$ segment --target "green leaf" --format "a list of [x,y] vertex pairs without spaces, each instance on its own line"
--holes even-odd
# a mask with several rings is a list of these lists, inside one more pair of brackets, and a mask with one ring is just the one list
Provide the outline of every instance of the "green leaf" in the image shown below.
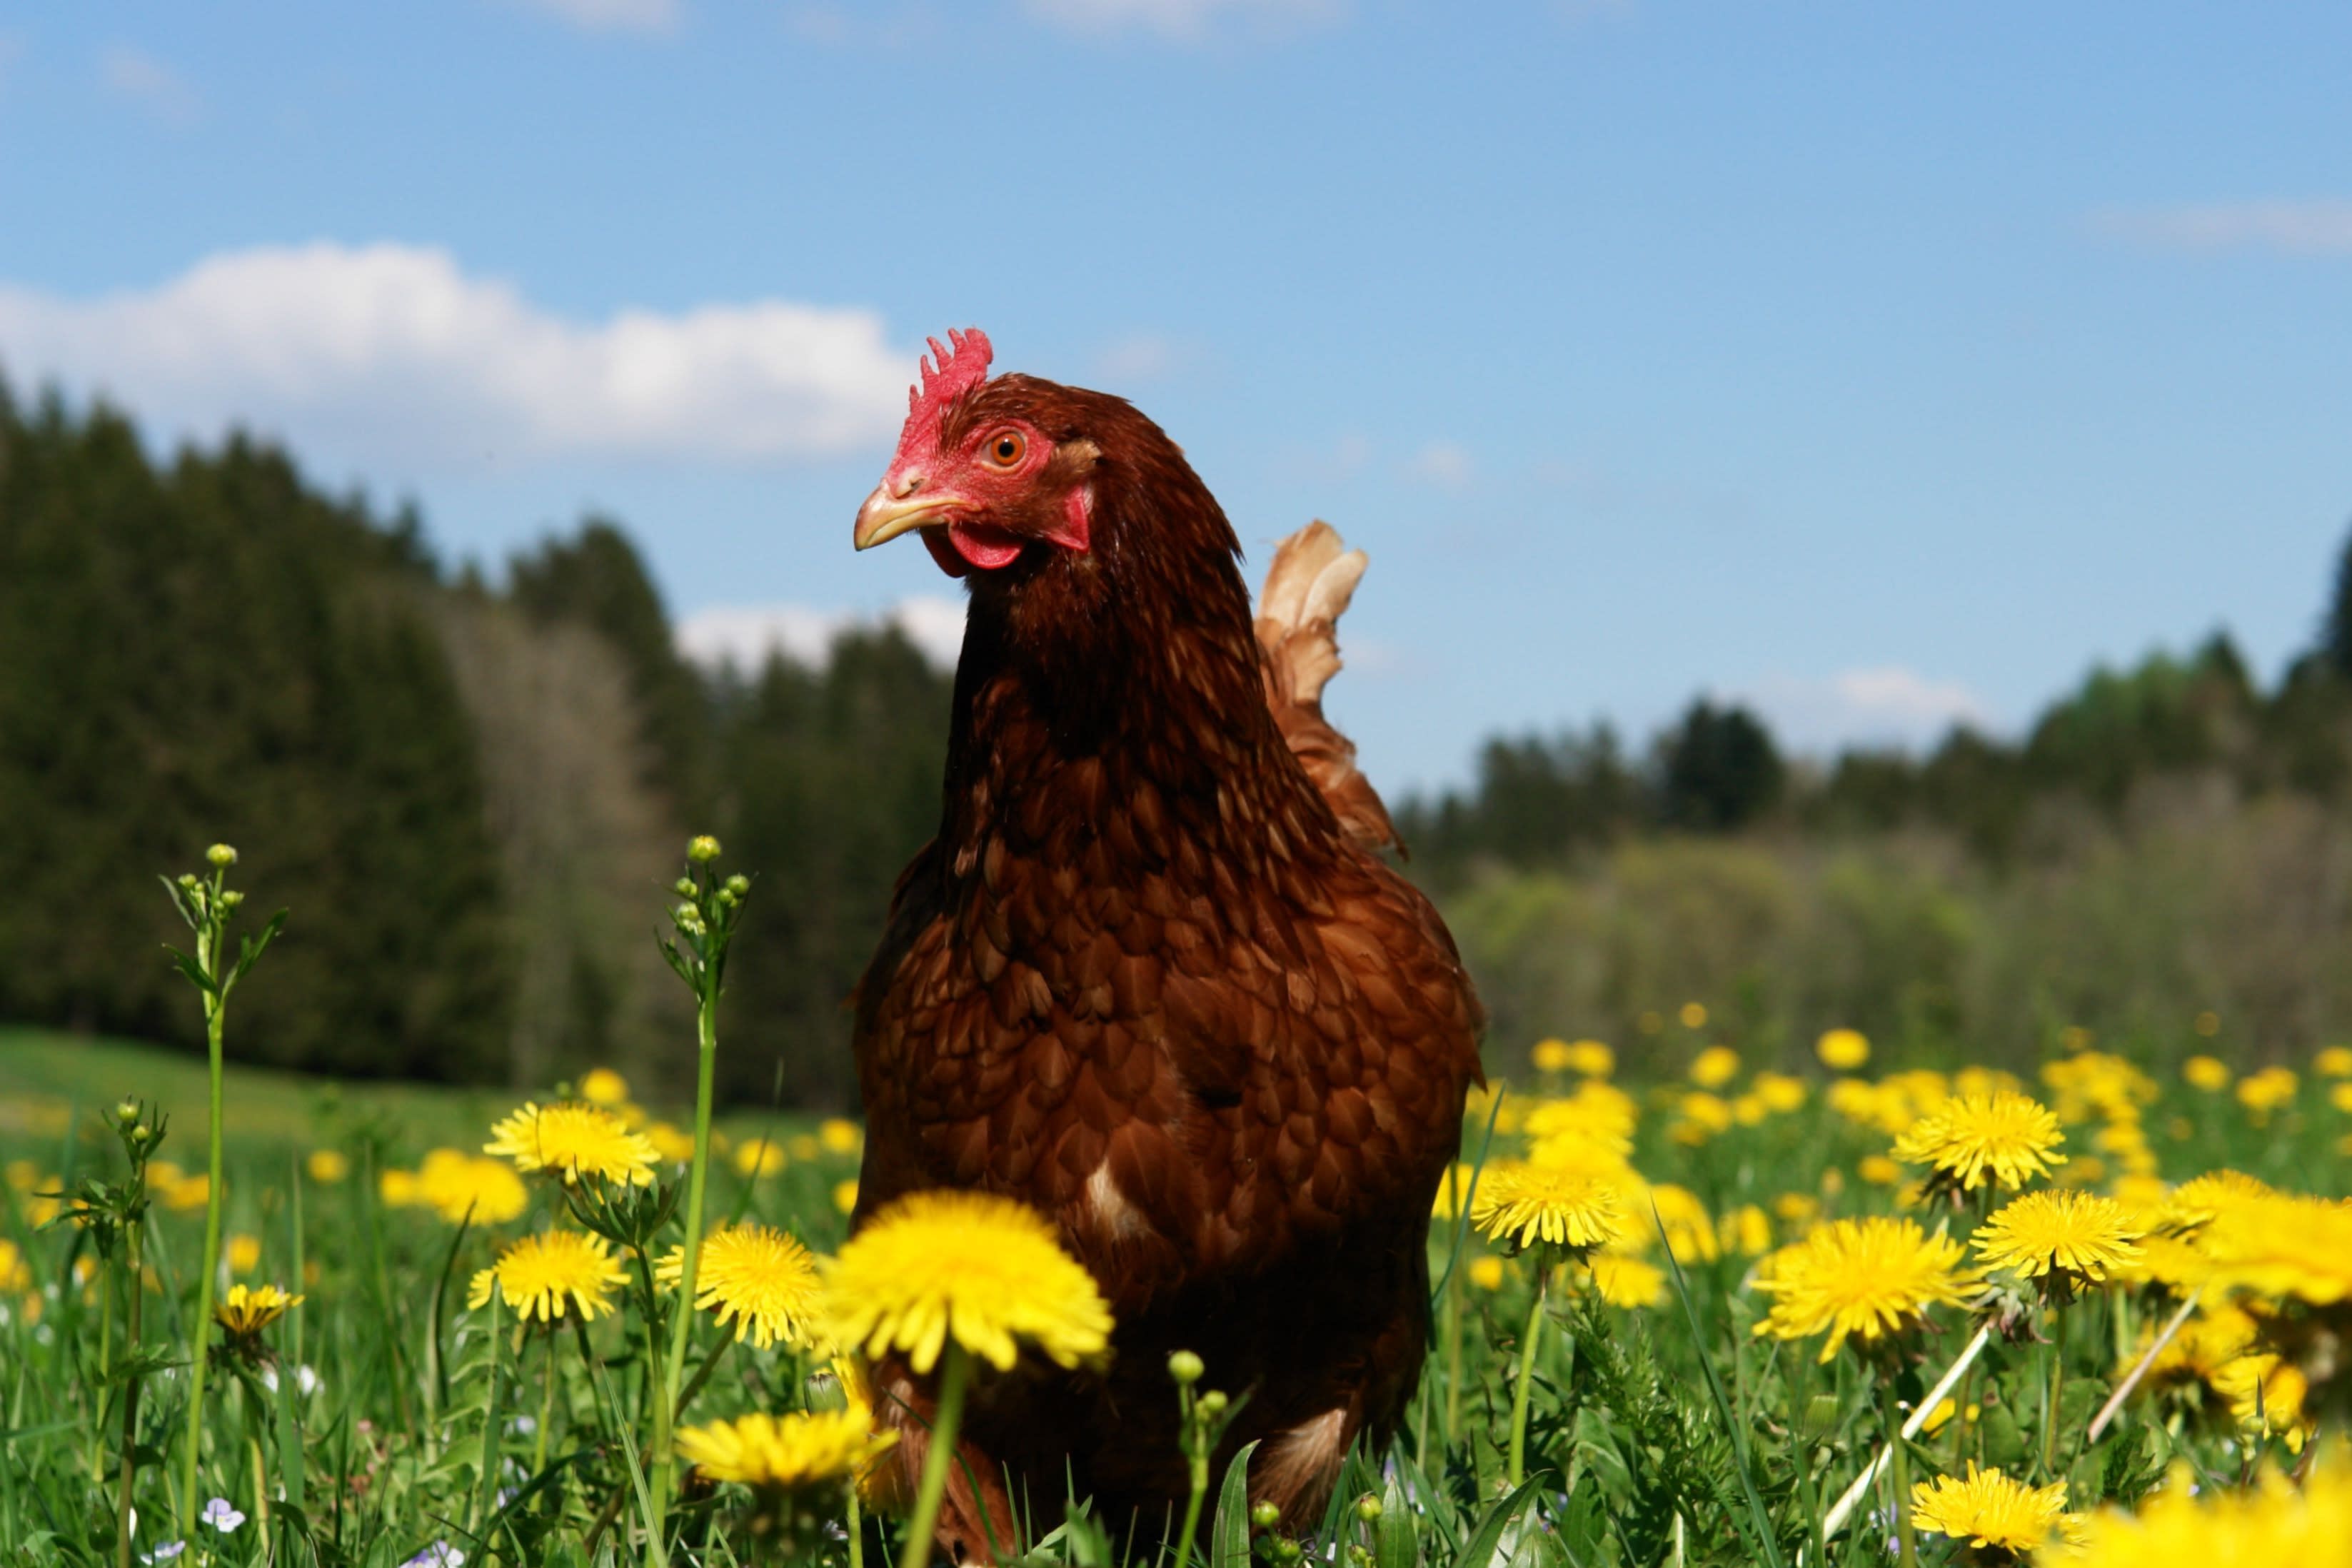
[[1549,1471],[1531,1476],[1519,1487],[1495,1504],[1482,1519],[1457,1559],[1453,1568],[1504,1568],[1511,1559],[1504,1548],[1505,1534],[1512,1521],[1550,1476]]
[[179,972],[207,996],[217,995],[219,988],[214,981],[192,957],[166,945],[165,951],[171,954]]
[[1210,1568],[1249,1568],[1251,1531],[1247,1489],[1248,1464],[1258,1444],[1255,1440],[1240,1448],[1230,1463],[1223,1481],[1212,1525],[1209,1556]]
[[257,935],[242,938],[240,942],[240,957],[232,975],[232,983],[244,977],[275,938],[282,931],[289,911],[280,908]]
[[1697,1359],[1714,1410],[1730,1436],[1738,1475],[1747,1507],[1747,1520],[1733,1515],[1733,1522],[1760,1561],[1775,1568],[1780,1568],[1781,1560],[1777,1542],[1751,1468],[1745,1432],[1727,1400],[1713,1359],[1703,1352],[1708,1342],[1678,1259],[1675,1258],[1664,1224],[1653,1205],[1653,1218],[1664,1249],[1675,1287],[1696,1344],[1703,1349]]
[[1419,1540],[1410,1498],[1405,1489],[1402,1466],[1391,1468],[1381,1490],[1382,1511],[1374,1531],[1373,1554],[1375,1568],[1419,1568],[1421,1555]]

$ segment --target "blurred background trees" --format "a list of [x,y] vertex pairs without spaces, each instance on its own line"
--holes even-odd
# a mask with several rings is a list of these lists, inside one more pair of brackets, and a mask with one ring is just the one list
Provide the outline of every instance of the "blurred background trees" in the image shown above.
[[[541,1084],[609,1061],[656,1091],[684,1079],[691,1026],[651,934],[686,836],[713,830],[758,884],[731,978],[722,1091],[736,1101],[851,1102],[845,1001],[880,929],[895,875],[935,826],[951,681],[895,630],[847,634],[823,663],[706,671],[679,657],[666,608],[623,528],[598,517],[508,562],[499,586],[434,559],[415,514],[321,493],[280,452],[241,439],[159,464],[116,413],[16,404],[0,388],[0,1019],[189,1041],[161,953],[173,917],[152,881],[221,837],[240,845],[249,887],[295,917],[234,1038],[260,1059],[334,1073]],[[1707,698],[1638,748],[1607,728],[1491,739],[1465,787],[1396,803],[1412,873],[1439,899],[1489,1000],[1501,1062],[1539,1034],[1598,1034],[1635,1051],[1688,1046],[1665,1022],[1687,1000],[1709,1005],[1709,1031],[1764,1058],[1840,1023],[1923,1053],[1960,1042],[1982,1058],[2029,1058],[2063,1026],[2089,1025],[2185,1051],[2200,1013],[2254,1055],[2352,1035],[2352,556],[2347,551],[2308,652],[2266,689],[2225,637],[2088,676],[2013,741],[1959,730],[1925,753],[1855,751],[1822,762],[1786,756],[1754,711]]]

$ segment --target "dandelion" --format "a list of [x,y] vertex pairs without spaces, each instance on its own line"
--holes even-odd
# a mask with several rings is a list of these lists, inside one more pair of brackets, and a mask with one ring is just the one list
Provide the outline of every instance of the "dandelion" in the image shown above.
[[1472,1284],[1484,1290],[1493,1291],[1500,1289],[1506,1277],[1506,1263],[1502,1258],[1490,1254],[1485,1254],[1470,1260],[1466,1269],[1467,1277]]
[[2239,1080],[2234,1092],[2257,1126],[2264,1125],[2272,1111],[2293,1103],[2298,1088],[2298,1077],[2293,1070],[2283,1066],[2272,1066]]
[[310,1152],[306,1160],[306,1169],[311,1182],[323,1185],[339,1184],[348,1177],[350,1166],[347,1157],[338,1151],[331,1149],[318,1149]]
[[2055,1150],[2063,1140],[2056,1115],[2028,1096],[2012,1092],[1953,1097],[1917,1121],[1897,1140],[1893,1153],[1899,1162],[1933,1167],[1939,1179],[1970,1191],[1990,1180],[2013,1190],[2065,1161]]
[[1834,1220],[1796,1243],[1769,1255],[1759,1268],[1755,1288],[1776,1298],[1755,1332],[1791,1340],[1825,1332],[1830,1336],[1819,1359],[1826,1363],[1853,1335],[1870,1341],[1919,1325],[1930,1306],[1964,1304],[1979,1281],[1961,1267],[1962,1247],[1949,1237],[1927,1235],[1907,1216]]
[[1675,1141],[1692,1146],[1699,1145],[1730,1128],[1736,1120],[1732,1107],[1712,1092],[1697,1091],[1683,1095],[1675,1104],[1680,1117],[1668,1130]]
[[615,1108],[626,1104],[629,1097],[629,1088],[625,1079],[619,1072],[606,1067],[597,1067],[590,1070],[580,1081],[579,1091],[582,1098],[592,1104],[610,1108]]
[[1620,1158],[1630,1152],[1638,1113],[1633,1098],[1612,1085],[1597,1079],[1585,1082],[1571,1094],[1542,1099],[1528,1109],[1520,1128],[1530,1141],[1532,1159],[1564,1163],[1586,1148],[1601,1150]]
[[1471,1214],[1474,1224],[1489,1238],[1507,1240],[1520,1249],[1547,1246],[1584,1252],[1624,1237],[1627,1228],[1615,1188],[1571,1168],[1510,1160],[1488,1167],[1473,1198]]
[[762,1178],[781,1173],[787,1164],[785,1152],[768,1138],[761,1137],[742,1145],[734,1153],[733,1163],[739,1174],[748,1179]]
[[1610,1305],[1627,1309],[1656,1307],[1665,1300],[1667,1279],[1663,1269],[1641,1258],[1617,1253],[1597,1253],[1589,1260],[1594,1290]]
[[2247,1489],[2198,1489],[2187,1466],[2177,1467],[2168,1482],[2133,1514],[2111,1508],[2083,1518],[2081,1544],[2074,1551],[2042,1560],[2090,1568],[2343,1568],[2352,1561],[2352,1464],[2320,1464],[2300,1489],[2273,1470],[2263,1469]]
[[2273,1188],[2252,1175],[2228,1168],[2207,1173],[2175,1188],[2161,1210],[2159,1227],[2178,1233],[2199,1231],[2224,1214],[2232,1211],[2248,1202],[2275,1196]]
[[1689,1066],[1689,1078],[1702,1089],[1718,1089],[1737,1076],[1741,1065],[1738,1053],[1722,1045],[1713,1045],[1701,1051]]
[[2233,1076],[2226,1064],[2210,1054],[2197,1054],[2183,1062],[2181,1070],[2184,1080],[2192,1087],[2205,1092],[2218,1092],[2230,1087]]
[[1588,1078],[1605,1079],[1614,1072],[1615,1059],[1613,1048],[1600,1040],[1586,1038],[1569,1043],[1567,1065],[1570,1070]]
[[1871,1048],[1867,1037],[1859,1031],[1845,1027],[1836,1027],[1822,1033],[1816,1043],[1816,1055],[1822,1064],[1834,1071],[1852,1072],[1864,1065],[1869,1058]]
[[1455,1162],[1442,1175],[1433,1201],[1432,1218],[1441,1221],[1453,1221],[1460,1216],[1478,1179],[1477,1168],[1466,1163]]
[[976,1191],[915,1193],[889,1203],[847,1243],[826,1270],[826,1338],[870,1356],[901,1350],[914,1372],[926,1374],[945,1357],[929,1447],[901,1563],[912,1568],[927,1561],[973,1355],[1009,1372],[1025,1342],[1065,1368],[1101,1360],[1108,1349],[1112,1316],[1091,1276],[1063,1249],[1052,1226],[1034,1210],[1013,1200]]
[[[1715,1262],[1722,1255],[1717,1224],[1705,1203],[1688,1189],[1674,1183],[1650,1185],[1642,1195],[1647,1201],[1634,1203],[1635,1210],[1648,1209],[1656,1226],[1663,1228],[1667,1248],[1676,1260],[1685,1264]],[[1640,1245],[1646,1247],[1653,1232],[1651,1226],[1641,1226]]]
[[273,1283],[255,1289],[238,1283],[231,1287],[215,1309],[215,1319],[228,1333],[241,1337],[255,1336],[277,1321],[289,1309],[306,1299],[299,1295],[289,1295]]
[[2319,1076],[2342,1079],[2352,1078],[2352,1046],[2336,1045],[2322,1048],[2314,1058],[2313,1069]]
[[1752,1082],[1752,1091],[1770,1112],[1783,1114],[1795,1111],[1802,1107],[1808,1097],[1808,1088],[1804,1079],[1787,1074],[1767,1070],[1757,1073]]
[[682,1430],[677,1436],[677,1452],[709,1479],[764,1489],[796,1490],[839,1486],[853,1480],[898,1441],[898,1433],[875,1431],[870,1409],[855,1402],[845,1410],[772,1416],[761,1413]]
[[2216,1292],[2239,1292],[2273,1300],[2291,1298],[2319,1307],[2352,1301],[2352,1201],[2277,1194],[2243,1196],[2222,1206],[2198,1240],[2210,1267],[2206,1286]]
[[642,1134],[631,1132],[612,1111],[595,1106],[566,1103],[542,1108],[530,1101],[492,1127],[494,1138],[482,1152],[511,1159],[525,1174],[546,1170],[559,1173],[568,1187],[584,1175],[609,1182],[649,1184],[657,1156],[654,1145]]
[[[808,1345],[818,1301],[820,1279],[814,1258],[796,1237],[754,1222],[714,1230],[702,1242],[697,1278],[697,1309],[713,1310],[722,1327],[732,1320],[738,1342],[749,1335],[757,1348],[765,1350],[777,1343]],[[656,1270],[658,1282],[675,1288],[683,1276],[684,1247],[675,1247]]]
[[1708,1010],[1704,1004],[1695,1001],[1685,1002],[1677,1011],[1677,1019],[1685,1029],[1695,1030],[1704,1028],[1709,1016]]
[[863,1134],[856,1123],[843,1117],[826,1118],[819,1126],[817,1135],[819,1145],[827,1152],[839,1155],[855,1154],[862,1147]]
[[1979,1549],[1992,1549],[2021,1556],[2042,1547],[2055,1536],[2067,1539],[2079,1531],[2079,1518],[2065,1511],[2068,1488],[2063,1480],[2036,1489],[2007,1477],[1999,1469],[1980,1470],[1972,1460],[1964,1479],[1943,1475],[1912,1488],[1912,1525],[1918,1531],[1948,1536]]
[[604,1237],[572,1231],[551,1230],[521,1239],[506,1248],[494,1265],[475,1274],[468,1293],[468,1308],[478,1309],[488,1303],[493,1290],[526,1321],[536,1318],[551,1324],[566,1312],[567,1301],[575,1307],[586,1321],[614,1309],[607,1299],[611,1291],[625,1284],[626,1277],[618,1261],[611,1257]]
[[831,1194],[832,1200],[837,1211],[845,1216],[852,1215],[855,1211],[858,1201],[859,1185],[856,1178],[847,1178],[835,1184]]
[[1971,1240],[1986,1267],[2011,1271],[2023,1278],[2062,1276],[2070,1280],[2103,1282],[2112,1271],[2139,1260],[2140,1250],[2136,1244],[2141,1233],[2122,1204],[2111,1197],[2070,1189],[2035,1192],[2015,1199],[1992,1215]]
[[1539,1073],[1553,1074],[1568,1071],[1570,1062],[1570,1042],[1557,1038],[1547,1038],[1537,1043],[1530,1050],[1530,1060]]
[[1881,1154],[1866,1155],[1857,1163],[1856,1173],[1864,1181],[1875,1185],[1893,1186],[1902,1180],[1901,1169],[1895,1160]]
[[528,1205],[528,1192],[518,1174],[505,1163],[445,1148],[430,1152],[416,1173],[416,1198],[447,1223],[503,1224],[521,1216]]

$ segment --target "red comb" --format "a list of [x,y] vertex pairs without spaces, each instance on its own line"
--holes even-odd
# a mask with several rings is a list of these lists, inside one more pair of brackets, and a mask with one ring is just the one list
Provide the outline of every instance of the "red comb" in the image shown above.
[[934,420],[949,402],[985,382],[992,355],[992,347],[985,333],[974,327],[960,332],[950,330],[948,346],[943,348],[937,339],[927,340],[931,355],[921,362],[919,385],[909,389],[909,428],[927,414]]

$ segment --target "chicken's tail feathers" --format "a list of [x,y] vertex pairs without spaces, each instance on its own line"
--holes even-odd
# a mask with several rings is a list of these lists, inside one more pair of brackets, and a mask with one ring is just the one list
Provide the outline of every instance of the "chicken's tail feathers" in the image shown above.
[[1292,751],[1318,788],[1349,837],[1370,847],[1402,847],[1380,796],[1355,766],[1355,745],[1328,723],[1321,710],[1322,690],[1342,667],[1335,631],[1369,563],[1364,552],[1347,550],[1338,531],[1318,519],[1279,542],[1268,569],[1255,619],[1255,635],[1263,651],[1267,700]]

